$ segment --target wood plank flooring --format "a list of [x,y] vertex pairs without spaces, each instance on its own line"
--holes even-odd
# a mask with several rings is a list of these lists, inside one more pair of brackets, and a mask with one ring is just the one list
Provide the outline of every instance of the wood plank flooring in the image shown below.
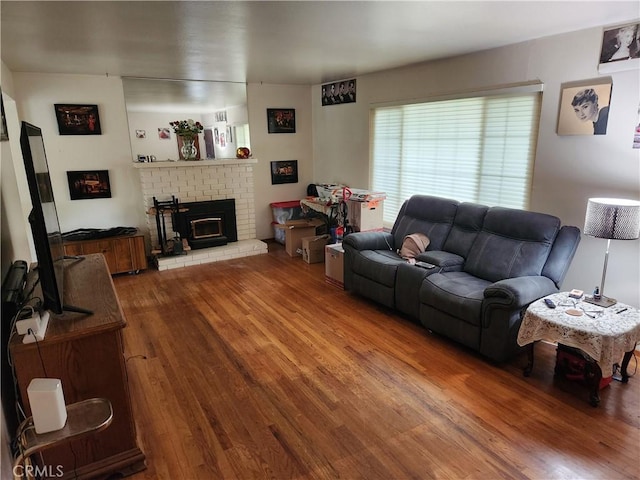
[[[147,457],[147,470],[129,478],[136,480],[149,479],[500,479],[619,479],[640,477],[640,378],[634,377],[627,385],[615,382],[601,392],[601,407],[590,407],[585,387],[552,377],[555,347],[544,343],[536,346],[536,364],[530,379],[521,376],[526,356],[498,366],[389,310],[325,283],[323,264],[308,265],[299,258],[290,258],[278,244],[269,244],[270,254],[163,272],[147,271],[137,276],[118,276],[113,279],[129,325],[123,330],[129,382],[140,445]],[[637,365],[632,358],[630,372]]]

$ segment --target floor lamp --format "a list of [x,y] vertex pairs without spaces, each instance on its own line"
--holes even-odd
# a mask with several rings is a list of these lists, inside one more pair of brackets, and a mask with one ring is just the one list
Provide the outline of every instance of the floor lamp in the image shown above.
[[617,300],[604,296],[604,290],[610,243],[611,240],[632,240],[640,238],[640,201],[622,199],[602,198],[589,198],[585,218],[584,234],[598,238],[606,238],[607,242],[601,283],[598,296],[586,297],[584,301],[604,307],[609,307],[615,304]]

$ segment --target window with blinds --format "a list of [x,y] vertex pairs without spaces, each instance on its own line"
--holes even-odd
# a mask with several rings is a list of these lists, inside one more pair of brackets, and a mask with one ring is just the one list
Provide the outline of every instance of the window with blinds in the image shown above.
[[392,225],[404,200],[414,194],[427,194],[493,206],[497,205],[515,208],[526,208],[528,204],[540,113],[541,91],[523,93],[492,95],[374,108],[372,112],[372,175],[371,184],[374,191],[385,191],[384,222],[388,228]]

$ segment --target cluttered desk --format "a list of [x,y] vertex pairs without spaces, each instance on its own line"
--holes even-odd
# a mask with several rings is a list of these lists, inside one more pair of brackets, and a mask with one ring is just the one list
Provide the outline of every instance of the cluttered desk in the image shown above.
[[360,189],[354,189],[341,185],[323,185],[316,185],[316,194],[299,201],[304,215],[308,216],[310,212],[315,212],[324,219],[330,229],[334,228],[337,239],[341,239],[344,234],[354,231],[383,230],[383,202],[386,197],[386,193]]

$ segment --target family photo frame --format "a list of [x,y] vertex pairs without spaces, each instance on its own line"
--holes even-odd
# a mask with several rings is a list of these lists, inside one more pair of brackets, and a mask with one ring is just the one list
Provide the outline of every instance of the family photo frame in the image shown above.
[[55,112],[60,135],[101,135],[101,128],[99,114],[97,105],[71,104],[54,104]]

